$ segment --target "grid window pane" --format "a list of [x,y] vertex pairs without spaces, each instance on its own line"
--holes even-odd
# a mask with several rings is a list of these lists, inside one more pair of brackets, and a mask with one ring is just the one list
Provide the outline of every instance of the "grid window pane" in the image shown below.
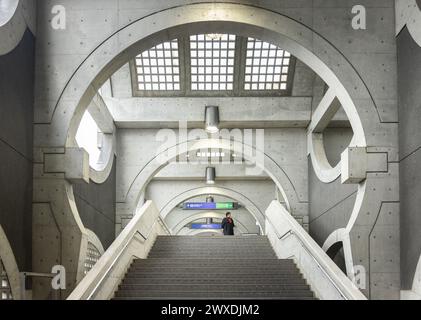
[[229,91],[233,90],[234,72],[234,64],[236,41],[236,36],[227,34],[219,35],[202,35],[194,35],[190,37],[191,69],[191,76],[192,81],[191,85],[192,91]]
[[142,53],[135,58],[138,83],[138,91],[176,91],[180,90],[180,72],[179,63],[178,40],[177,39],[160,44]]
[[245,76],[245,83],[244,88],[246,91],[255,90],[287,90],[288,84],[288,77],[291,54],[278,47],[254,38],[248,38],[247,45]]

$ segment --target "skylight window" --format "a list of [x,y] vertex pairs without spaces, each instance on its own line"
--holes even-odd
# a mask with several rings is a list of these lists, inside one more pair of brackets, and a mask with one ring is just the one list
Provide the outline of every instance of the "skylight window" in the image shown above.
[[214,35],[206,35],[203,34],[190,36],[191,73],[191,91],[229,91],[233,90],[234,78],[234,64],[236,45],[236,36],[226,34]]
[[138,90],[141,91],[178,91],[181,89],[180,84],[180,69],[178,40],[176,39],[171,41],[162,43],[142,53],[136,57],[135,62]]
[[247,91],[263,91],[267,90],[278,91],[285,91],[288,87],[288,78],[291,61],[291,54],[288,52],[272,44],[252,38],[248,38],[247,44],[246,59],[245,76],[244,89]]

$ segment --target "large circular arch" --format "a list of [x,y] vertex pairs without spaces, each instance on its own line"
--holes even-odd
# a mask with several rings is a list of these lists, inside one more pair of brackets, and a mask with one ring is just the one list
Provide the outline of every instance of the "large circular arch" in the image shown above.
[[[367,145],[364,127],[370,132],[369,120],[379,116],[377,108],[366,85],[352,65],[332,44],[312,29],[302,23],[276,12],[250,5],[221,3],[201,3],[199,4],[188,4],[163,10],[136,20],[118,30],[99,45],[84,59],[67,83],[54,107],[50,123],[35,125],[36,145],[56,147],[60,146],[75,147],[74,136],[82,116],[90,102],[104,82],[116,71],[140,52],[151,47],[156,43],[175,38],[180,34],[206,32],[231,32],[241,35],[251,36],[270,42],[287,50],[317,73],[335,94],[348,117],[354,132],[353,144],[363,147]],[[355,99],[365,97],[365,102],[357,109],[351,97],[355,87],[362,88],[363,95],[355,96]],[[366,136],[371,140],[371,135]]]
[[164,205],[160,211],[160,215],[162,219],[165,219],[168,214],[178,205],[184,201],[197,197],[212,194],[210,195],[215,195],[224,196],[235,200],[241,203],[250,213],[258,222],[261,230],[263,230],[265,218],[264,214],[249,198],[238,192],[234,190],[228,188],[222,187],[204,187],[192,189],[182,193],[171,199]]
[[[366,145],[365,135],[359,113],[372,112],[377,113],[377,109],[372,99],[370,105],[357,110],[350,95],[339,79],[338,75],[352,79],[366,90],[367,97],[371,97],[364,83],[352,66],[334,46],[314,31],[303,24],[281,14],[253,6],[240,4],[214,3],[202,3],[185,5],[164,10],[139,19],[120,29],[104,41],[90,54],[86,58],[74,73],[61,94],[59,100],[54,108],[51,123],[38,126],[37,131],[38,139],[47,143],[52,146],[75,146],[74,135],[81,118],[89,103],[102,85],[110,76],[140,51],[145,50],[157,42],[161,42],[173,38],[182,33],[189,33],[192,29],[196,32],[232,31],[237,33],[259,38],[277,45],[290,52],[316,72],[335,92],[349,119],[355,134],[355,144],[362,146]],[[317,56],[315,52],[314,43],[325,49]]]
[[[53,111],[50,123],[35,125],[36,145],[47,147],[75,147],[74,136],[83,114],[90,102],[104,82],[116,71],[139,52],[147,49],[160,42],[191,32],[233,32],[262,39],[284,48],[316,72],[335,93],[350,121],[354,134],[353,143],[357,146],[366,147],[367,143],[366,139],[374,139],[364,131],[364,127],[370,134],[369,120],[379,117],[377,108],[364,82],[348,60],[331,43],[307,26],[284,15],[250,5],[221,3],[202,3],[200,4],[191,4],[170,8],[141,18],[121,28],[95,48],[78,67],[64,88]],[[351,97],[354,87],[362,88],[359,98],[364,97],[366,102],[356,107]],[[364,192],[365,188],[359,188],[359,193]]]
[[[175,38],[179,35],[193,32],[230,32],[255,37],[282,47],[307,65],[318,74],[334,93],[348,117],[354,132],[353,144],[363,147],[367,145],[364,127],[370,132],[369,120],[379,116],[377,107],[366,85],[352,65],[332,44],[312,29],[302,23],[276,12],[250,5],[226,3],[202,3],[198,4],[188,4],[163,10],[138,19],[119,29],[94,49],[78,67],[64,88],[52,113],[51,122],[36,125],[36,145],[56,147],[60,146],[75,147],[74,137],[79,123],[90,102],[104,82],[116,71],[139,52],[148,49],[156,43]],[[366,97],[365,102],[357,109],[350,95],[356,87],[362,88],[363,95],[354,98]],[[349,90],[345,89],[344,82]],[[371,140],[371,135],[366,136]]]

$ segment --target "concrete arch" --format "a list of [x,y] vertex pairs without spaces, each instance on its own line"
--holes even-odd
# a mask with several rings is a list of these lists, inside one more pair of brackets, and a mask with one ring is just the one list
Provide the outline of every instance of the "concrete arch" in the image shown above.
[[[57,103],[54,108],[50,122],[35,125],[35,145],[44,147],[75,146],[74,136],[79,122],[88,105],[104,82],[116,71],[140,51],[145,50],[160,42],[191,32],[230,32],[255,37],[282,47],[306,64],[322,78],[340,102],[350,121],[354,134],[354,145],[363,147],[367,145],[366,137],[375,140],[370,134],[372,129],[369,124],[370,120],[379,117],[378,110],[366,85],[352,65],[332,44],[312,29],[303,24],[284,15],[251,5],[220,3],[202,3],[198,4],[188,4],[163,10],[136,20],[118,30],[98,46],[87,56],[74,73],[63,90]],[[350,95],[356,85],[363,90],[356,99],[365,98],[365,103],[356,107]]]
[[[334,91],[349,118],[355,134],[355,142],[362,146],[366,145],[365,136],[359,113],[372,112],[377,113],[377,109],[372,99],[370,106],[362,107],[357,110],[348,92],[336,74],[345,75],[366,89],[367,87],[352,66],[337,49],[313,30],[302,24],[281,14],[253,6],[240,4],[214,3],[202,3],[185,5],[164,10],[137,20],[117,31],[94,50],[83,62],[66,85],[54,109],[51,123],[37,125],[37,140],[40,145],[59,146],[74,146],[74,134],[77,126],[87,106],[101,86],[111,75],[138,52],[146,49],[155,43],[174,37],[181,33],[191,32],[193,23],[195,32],[203,30],[210,32],[222,30],[257,37],[283,47],[314,70]],[[314,52],[313,43],[317,43],[326,50],[323,55],[317,56]],[[370,97],[368,89],[365,94]]]
[[29,28],[34,35],[36,30],[35,8],[36,4],[36,0],[9,0],[2,2],[2,9],[5,11],[4,20],[0,21],[0,56],[11,52],[20,42],[27,28]]
[[252,149],[256,159],[263,159],[263,161],[257,161],[256,166],[267,173],[281,192],[288,208],[291,212],[295,212],[295,207],[299,202],[299,198],[292,182],[280,166],[271,158],[261,151],[243,143],[234,143],[230,140],[224,139],[202,139],[198,140],[189,141],[178,144],[164,151],[157,155],[146,164],[137,175],[135,179],[130,187],[126,197],[126,208],[131,211],[141,207],[143,202],[141,197],[147,185],[160,170],[179,156],[186,153],[206,149],[221,149],[227,151],[231,151],[238,154],[244,154],[244,158],[248,160],[254,160],[242,151],[246,148]]
[[[259,38],[284,48],[315,71],[329,87],[341,104],[350,121],[354,134],[354,145],[363,147],[367,146],[366,138],[375,139],[363,129],[371,133],[370,120],[379,117],[378,110],[366,85],[352,65],[332,44],[312,29],[303,24],[284,15],[254,6],[249,5],[225,3],[201,3],[199,4],[188,4],[163,10],[136,20],[118,30],[94,49],[78,67],[63,90],[57,103],[54,108],[50,122],[35,126],[35,145],[44,147],[75,146],[74,136],[79,122],[88,105],[104,82],[116,71],[140,51],[145,50],[157,43],[191,32],[230,32]],[[355,86],[362,88],[358,98],[365,97],[365,103],[356,108],[350,94]],[[348,91],[343,84],[348,86]]]
[[184,201],[195,197],[212,194],[213,195],[218,195],[227,197],[235,200],[243,204],[244,206],[256,220],[259,224],[262,231],[265,225],[264,223],[265,219],[264,214],[252,201],[245,196],[238,192],[234,190],[226,188],[218,187],[203,187],[201,188],[196,188],[180,194],[176,197],[172,199],[160,210],[160,214],[163,220],[178,204]]

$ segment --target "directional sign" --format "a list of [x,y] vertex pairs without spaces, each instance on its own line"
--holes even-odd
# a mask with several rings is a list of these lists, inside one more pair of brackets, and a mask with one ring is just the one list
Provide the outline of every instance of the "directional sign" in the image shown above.
[[238,203],[234,202],[185,202],[183,206],[184,211],[185,210],[237,210],[238,208]]
[[221,229],[221,224],[192,224],[191,227],[191,229],[217,229],[217,230]]

